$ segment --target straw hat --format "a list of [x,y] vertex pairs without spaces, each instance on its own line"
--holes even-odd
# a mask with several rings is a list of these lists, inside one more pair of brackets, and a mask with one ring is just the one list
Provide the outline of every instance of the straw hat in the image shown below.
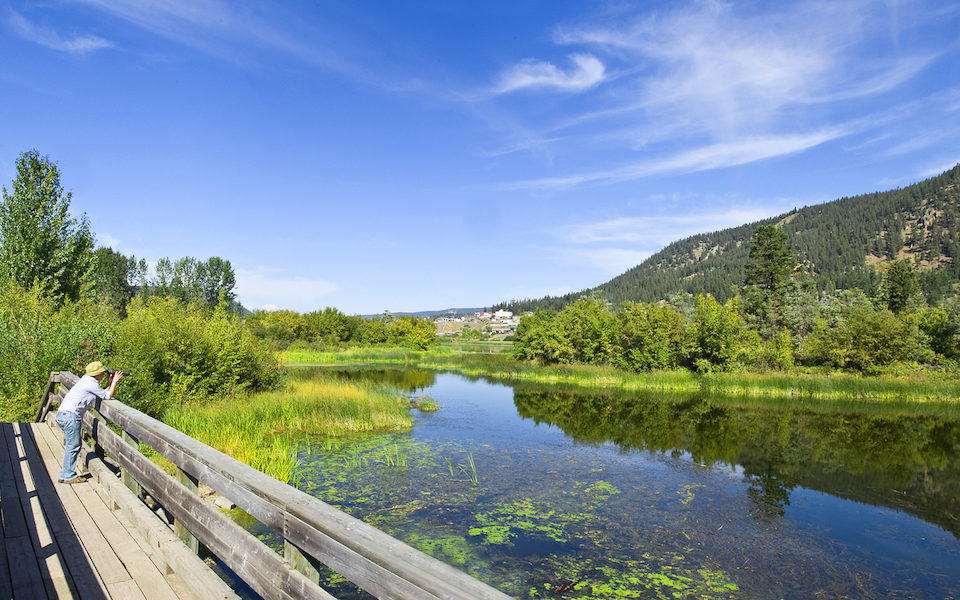
[[102,363],[98,361],[93,361],[86,366],[85,370],[85,374],[94,377],[101,374],[105,373],[106,369]]

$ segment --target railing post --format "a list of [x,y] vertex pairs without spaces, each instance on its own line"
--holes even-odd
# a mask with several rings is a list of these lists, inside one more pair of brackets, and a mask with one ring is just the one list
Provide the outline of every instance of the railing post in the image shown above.
[[[198,554],[200,547],[197,538],[190,533],[182,524],[181,519],[175,519],[174,528],[175,533],[193,553]],[[177,480],[186,487],[199,496],[199,487],[197,478],[178,468],[177,471]]]
[[[121,467],[121,478],[125,486],[139,498],[142,494],[142,488],[139,484],[127,470]],[[124,430],[121,430],[121,436],[124,442],[139,451],[139,440]],[[95,443],[95,451],[102,459],[103,450],[99,443]]]
[[284,540],[284,560],[294,568],[309,579],[315,584],[319,585],[319,572],[316,565],[320,563],[302,551],[302,550],[287,540]]
[[45,421],[47,413],[49,412],[50,398],[57,390],[59,381],[59,372],[51,372],[49,380],[42,397],[41,404],[35,416],[34,422],[41,422]]

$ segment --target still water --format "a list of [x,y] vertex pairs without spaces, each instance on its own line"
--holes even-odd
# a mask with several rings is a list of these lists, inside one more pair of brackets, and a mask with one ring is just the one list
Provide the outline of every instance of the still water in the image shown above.
[[[370,369],[343,373],[347,377],[385,379],[410,396],[429,395],[441,406],[436,413],[415,413],[416,422],[410,433],[359,437],[334,444],[313,441],[303,446],[301,489],[518,598],[960,598],[960,417],[822,413],[795,409],[744,408],[698,396],[677,397],[498,383],[451,374]],[[342,599],[367,597],[333,574],[324,574],[322,584]],[[560,585],[583,578],[572,590],[555,594]]]

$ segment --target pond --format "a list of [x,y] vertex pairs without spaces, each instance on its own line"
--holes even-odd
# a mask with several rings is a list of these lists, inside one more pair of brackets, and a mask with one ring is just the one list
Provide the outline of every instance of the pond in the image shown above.
[[[344,372],[345,377],[386,379],[411,396],[429,395],[441,406],[439,412],[419,413],[410,433],[358,437],[332,443],[311,442],[300,449],[303,470],[297,487],[518,598],[960,598],[960,416],[913,416],[759,408],[697,396],[676,396],[499,383],[452,374],[368,369]],[[321,583],[339,598],[368,598],[334,573],[323,573]],[[567,592],[557,590],[579,579]]]

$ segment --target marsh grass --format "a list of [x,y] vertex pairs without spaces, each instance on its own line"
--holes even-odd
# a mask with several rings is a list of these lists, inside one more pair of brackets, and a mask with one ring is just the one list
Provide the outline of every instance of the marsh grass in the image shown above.
[[282,481],[293,482],[299,477],[297,450],[310,436],[341,436],[353,433],[408,430],[413,425],[407,403],[391,388],[363,382],[346,381],[333,377],[318,376],[310,379],[290,379],[282,390],[235,397],[211,402],[184,404],[179,411],[171,411],[166,418],[167,424],[237,459]]
[[473,377],[595,388],[611,388],[634,391],[697,393],[782,402],[789,404],[796,400],[827,402],[848,401],[889,403],[893,404],[960,405],[960,381],[955,376],[922,371],[888,375],[868,376],[840,373],[808,373],[798,372],[756,373],[743,372],[699,374],[684,370],[633,373],[609,366],[573,365],[542,365],[514,359],[510,354],[457,353],[447,346],[424,352],[402,352],[371,348],[345,353],[309,353],[283,354],[285,364],[342,364],[346,362],[377,364],[399,364],[441,371],[450,371]]

